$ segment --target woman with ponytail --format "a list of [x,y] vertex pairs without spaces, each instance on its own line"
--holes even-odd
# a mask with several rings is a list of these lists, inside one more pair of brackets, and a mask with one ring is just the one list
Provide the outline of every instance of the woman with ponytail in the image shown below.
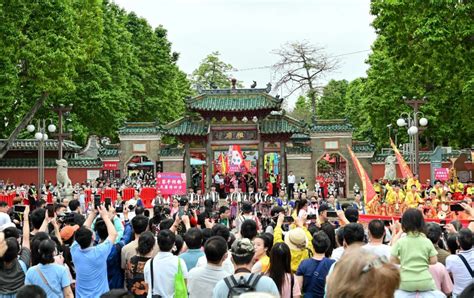
[[28,284],[40,286],[47,294],[47,297],[56,297],[60,298],[67,297],[65,298],[74,297],[70,286],[71,282],[69,275],[65,267],[55,263],[55,256],[57,256],[57,245],[52,239],[45,239],[40,242],[38,249],[39,263],[36,265],[28,269],[25,280],[25,284],[30,285]]

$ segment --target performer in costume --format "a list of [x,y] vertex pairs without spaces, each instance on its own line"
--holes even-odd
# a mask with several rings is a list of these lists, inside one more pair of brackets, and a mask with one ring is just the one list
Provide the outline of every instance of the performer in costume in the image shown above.
[[403,213],[404,209],[404,202],[405,196],[398,183],[395,183],[392,187],[388,188],[389,190],[387,194],[386,201],[386,202],[388,204],[387,209],[388,214],[392,213],[396,215],[399,215]]
[[406,188],[407,192],[411,190],[413,185],[416,186],[416,191],[420,191],[421,189],[421,184],[418,179],[418,175],[416,174],[411,178],[409,178],[407,182],[407,186]]
[[411,190],[408,192],[407,193],[405,197],[405,203],[408,208],[416,208],[420,203],[424,203],[424,202],[421,198],[420,194],[418,193],[418,189],[416,185],[414,184],[411,185]]
[[214,209],[218,207],[217,206],[219,202],[220,195],[219,194],[216,190],[216,186],[212,184],[211,189],[205,196],[206,200],[211,200],[213,204]]
[[359,214],[366,214],[366,212],[365,205],[363,201],[361,201],[361,197],[360,194],[356,194],[354,198],[354,203],[353,201],[352,206],[358,210]]

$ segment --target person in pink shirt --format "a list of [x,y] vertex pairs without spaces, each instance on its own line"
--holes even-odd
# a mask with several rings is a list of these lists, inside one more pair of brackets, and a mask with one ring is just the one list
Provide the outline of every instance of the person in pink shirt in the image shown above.
[[429,267],[429,271],[431,274],[435,283],[437,289],[441,291],[445,294],[448,295],[452,292],[453,288],[453,283],[445,266],[439,262],[435,263],[437,264],[431,265]]

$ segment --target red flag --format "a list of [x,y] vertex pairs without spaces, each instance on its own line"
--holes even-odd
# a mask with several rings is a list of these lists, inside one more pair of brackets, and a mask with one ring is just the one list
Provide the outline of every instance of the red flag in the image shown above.
[[396,158],[398,162],[399,166],[402,176],[402,178],[406,179],[407,178],[413,178],[413,174],[411,170],[405,161],[403,157],[400,153],[398,149],[390,137],[390,140],[391,146],[394,151]]
[[355,167],[363,185],[363,194],[366,206],[367,206],[370,201],[377,195],[374,188],[372,183],[368,175],[365,170],[362,166],[352,150],[351,149],[349,145],[347,145],[348,150],[350,154]]

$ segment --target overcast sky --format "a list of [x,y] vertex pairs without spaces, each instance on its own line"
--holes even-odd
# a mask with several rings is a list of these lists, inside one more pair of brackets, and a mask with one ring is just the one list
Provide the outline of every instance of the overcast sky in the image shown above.
[[[326,48],[327,53],[332,56],[362,51],[362,53],[340,56],[340,68],[327,76],[326,80],[335,79],[345,79],[349,80],[366,75],[367,66],[364,62],[368,56],[370,48],[376,36],[370,24],[373,19],[369,12],[370,0],[159,0],[113,0],[121,7],[146,19],[154,28],[161,24],[168,30],[168,39],[173,43],[173,50],[180,53],[178,64],[182,70],[189,74],[197,68],[203,58],[214,51],[220,51],[222,60],[238,69],[244,69],[271,65],[277,61],[277,57],[270,52],[288,41],[306,40]],[[247,88],[255,79],[260,87],[264,87],[268,81],[276,82],[271,70],[267,68],[262,69],[244,70],[229,74],[243,82]],[[293,106],[296,96],[292,96],[289,100],[289,107]]]

